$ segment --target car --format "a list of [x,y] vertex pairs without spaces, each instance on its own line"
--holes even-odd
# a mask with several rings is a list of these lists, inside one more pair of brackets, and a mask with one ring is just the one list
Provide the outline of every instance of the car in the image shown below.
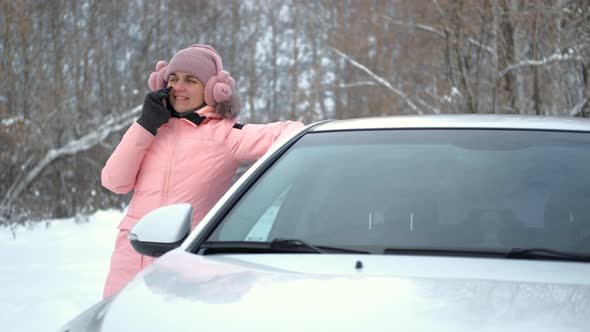
[[100,302],[67,323],[60,331],[398,331],[587,331],[590,326],[590,119],[509,115],[409,115],[318,122],[308,126],[275,146],[241,176],[192,232],[190,228],[192,209],[188,204],[167,205],[148,214],[131,230],[129,238],[137,252],[159,258],[135,277],[122,291]]

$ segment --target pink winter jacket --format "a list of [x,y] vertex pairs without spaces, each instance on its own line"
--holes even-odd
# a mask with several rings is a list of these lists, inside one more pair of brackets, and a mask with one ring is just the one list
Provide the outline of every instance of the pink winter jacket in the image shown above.
[[134,189],[134,193],[125,216],[117,228],[127,230],[131,229],[142,216],[159,207],[170,204],[183,202],[193,204],[193,215],[192,228],[198,223],[229,187],[233,176],[241,162],[260,158],[278,139],[288,135],[303,127],[303,123],[289,121],[264,124],[246,124],[240,129],[233,127],[237,120],[224,119],[215,113],[211,107],[207,106],[199,111],[199,115],[208,116],[207,120],[199,126],[185,119],[171,118],[169,122],[158,129],[157,136],[153,135],[135,122],[128,130],[102,170],[102,185],[115,193],[124,194]]

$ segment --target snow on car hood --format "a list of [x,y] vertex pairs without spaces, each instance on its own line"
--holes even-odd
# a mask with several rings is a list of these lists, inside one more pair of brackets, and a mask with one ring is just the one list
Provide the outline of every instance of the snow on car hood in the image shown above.
[[100,323],[101,331],[301,331],[305,330],[340,331],[389,331],[397,329],[427,331],[500,331],[587,330],[590,323],[590,264],[541,261],[403,256],[355,255],[271,255],[251,255],[199,256],[175,249],[152,264],[111,301]]

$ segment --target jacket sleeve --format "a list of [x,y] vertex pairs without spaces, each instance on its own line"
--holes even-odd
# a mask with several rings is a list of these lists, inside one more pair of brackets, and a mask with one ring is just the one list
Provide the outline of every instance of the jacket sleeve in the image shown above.
[[136,177],[140,166],[146,151],[149,148],[155,137],[135,121],[124,135],[117,147],[107,161],[105,166],[102,170],[101,179],[104,187],[118,194],[127,194],[135,185]]
[[304,127],[304,123],[291,121],[278,122],[265,124],[246,124],[240,129],[236,128],[232,128],[228,136],[227,141],[229,149],[237,160],[241,162],[251,160],[258,160],[274,143]]

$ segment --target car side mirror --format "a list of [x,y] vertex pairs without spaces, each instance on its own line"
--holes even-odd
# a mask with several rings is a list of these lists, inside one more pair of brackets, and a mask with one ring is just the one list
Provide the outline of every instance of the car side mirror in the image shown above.
[[185,203],[164,206],[150,212],[140,219],[136,225],[129,232],[128,237],[134,249],[140,254],[153,257],[158,257],[171,250],[179,247],[189,234],[191,228],[192,216],[192,205]]

